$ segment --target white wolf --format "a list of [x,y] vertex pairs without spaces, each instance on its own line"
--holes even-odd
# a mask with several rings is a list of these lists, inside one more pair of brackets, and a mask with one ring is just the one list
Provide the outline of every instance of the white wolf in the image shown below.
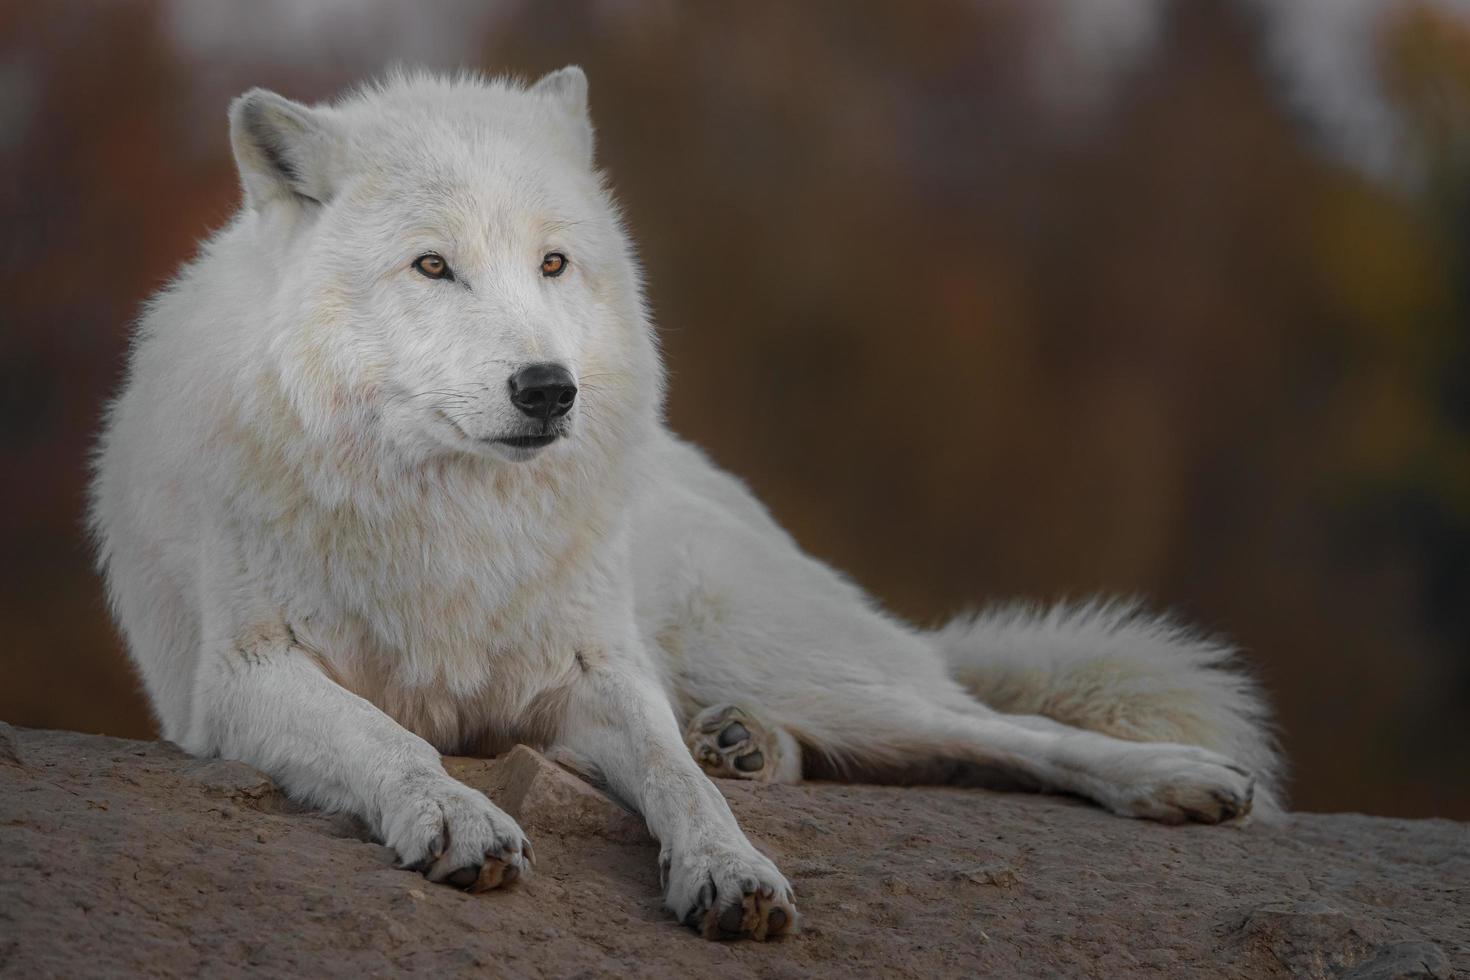
[[480,889],[514,879],[532,856],[525,834],[494,802],[445,775],[439,753],[497,753],[520,741],[560,752],[644,815],[660,846],[668,908],[707,934],[768,938],[797,928],[791,886],[748,840],[707,775],[787,781],[814,774],[900,781],[962,776],[1084,795],[1119,815],[1218,823],[1273,809],[1278,763],[1263,702],[1225,648],[1125,605],[999,610],[926,633],[886,616],[841,575],[802,553],[745,488],[662,425],[660,365],[632,251],[594,160],[584,74],[572,66],[532,83],[401,74],[330,105],[308,107],[256,89],[231,106],[231,136],[245,196],[242,210],[148,306],[99,448],[90,512],[110,597],[165,736],[190,750],[258,765],[296,798],[360,815],[402,859],[434,880]]

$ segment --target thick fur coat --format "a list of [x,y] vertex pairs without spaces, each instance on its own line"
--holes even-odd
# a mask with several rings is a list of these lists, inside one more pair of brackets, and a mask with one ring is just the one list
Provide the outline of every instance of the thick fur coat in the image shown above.
[[307,107],[257,89],[233,103],[229,124],[245,197],[242,209],[147,307],[98,451],[91,516],[111,602],[165,735],[195,753],[240,759],[266,770],[295,798],[360,815],[409,867],[465,888],[496,887],[527,869],[532,847],[510,816],[444,773],[439,752],[497,753],[520,741],[555,752],[641,812],[659,840],[668,908],[709,935],[777,936],[798,927],[791,887],[745,837],[707,776],[788,781],[811,775],[892,780],[963,778],[1080,794],[1121,815],[1216,822],[1276,811],[1279,765],[1262,700],[1226,648],[1126,605],[998,609],[925,633],[885,615],[849,581],[801,551],[744,487],[663,426],[663,377],[632,250],[594,159],[584,74],[570,67],[527,86],[504,80],[397,75],[330,105]]

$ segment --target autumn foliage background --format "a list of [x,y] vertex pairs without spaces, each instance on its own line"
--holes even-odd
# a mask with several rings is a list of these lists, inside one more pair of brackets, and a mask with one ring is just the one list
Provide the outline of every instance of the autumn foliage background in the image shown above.
[[1470,21],[1453,0],[1019,0],[984,3],[528,3],[69,2],[0,5],[0,576],[0,720],[146,737],[154,728],[106,613],[80,524],[88,447],[139,305],[238,204],[224,114],[229,98],[253,84],[318,101],[394,62],[535,74],[575,61],[588,70],[600,154],[637,237],[672,377],[671,423],[748,481],[806,548],[848,571],[898,613],[925,624],[986,599],[1136,592],[1241,642],[1277,703],[1300,808],[1470,818]]

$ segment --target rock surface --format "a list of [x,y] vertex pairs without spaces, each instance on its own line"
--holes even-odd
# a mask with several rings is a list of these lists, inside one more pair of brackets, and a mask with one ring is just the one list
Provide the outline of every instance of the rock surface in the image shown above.
[[1302,813],[1275,828],[1166,827],[1119,819],[1066,799],[941,788],[720,785],[744,827],[794,881],[804,917],[803,934],[770,944],[708,942],[671,921],[660,905],[656,847],[634,816],[527,748],[494,760],[446,759],[452,774],[490,793],[522,822],[537,846],[537,873],[508,891],[469,896],[393,867],[393,855],[346,820],[294,809],[257,771],[236,763],[191,759],[171,745],[0,727],[0,975],[82,977],[108,974],[354,976],[412,972],[540,977],[1063,976],[1435,978],[1470,975],[1470,825]]

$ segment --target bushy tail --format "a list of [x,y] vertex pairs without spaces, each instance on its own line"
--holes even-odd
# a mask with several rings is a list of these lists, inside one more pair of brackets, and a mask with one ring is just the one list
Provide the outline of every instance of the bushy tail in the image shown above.
[[1129,740],[1178,742],[1217,751],[1249,769],[1257,778],[1254,813],[1266,818],[1281,814],[1283,765],[1266,701],[1230,645],[1192,632],[1168,618],[1149,614],[1133,601],[1098,601],[1042,607],[1021,604],[998,607],[958,618],[933,634],[954,678],[986,704],[1005,713],[1040,714],[1062,723]]

